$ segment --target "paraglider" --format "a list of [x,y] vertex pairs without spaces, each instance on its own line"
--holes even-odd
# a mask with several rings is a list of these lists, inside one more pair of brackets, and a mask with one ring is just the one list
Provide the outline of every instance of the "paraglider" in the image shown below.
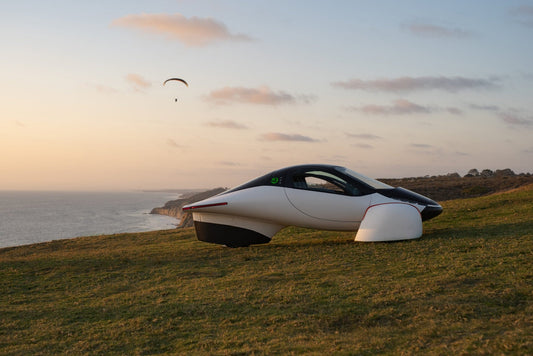
[[[182,83],[186,86],[188,87],[188,83],[183,79],[179,78],[170,78],[166,80],[165,80],[163,84],[164,86],[167,82],[172,81],[177,81]],[[179,99],[175,98],[175,102],[179,101],[177,100]]]
[[170,78],[166,80],[165,80],[163,84],[164,86],[167,82],[172,81],[178,81],[184,83],[188,88],[188,83],[184,80],[180,78]]

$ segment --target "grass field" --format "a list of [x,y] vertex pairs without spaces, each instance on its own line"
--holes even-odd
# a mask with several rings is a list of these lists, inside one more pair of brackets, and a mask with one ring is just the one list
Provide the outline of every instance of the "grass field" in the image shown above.
[[533,185],[510,192],[474,199],[443,202],[444,214],[424,224],[424,236],[418,240],[390,243],[353,243],[354,234],[286,228],[269,244],[234,249],[198,242],[192,229],[79,238],[0,250],[0,354],[323,354],[533,354]]

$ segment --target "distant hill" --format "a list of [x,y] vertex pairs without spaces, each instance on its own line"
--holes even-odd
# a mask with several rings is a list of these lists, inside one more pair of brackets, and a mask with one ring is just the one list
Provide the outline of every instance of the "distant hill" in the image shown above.
[[515,174],[512,170],[508,169],[492,171],[488,170],[483,170],[480,174],[477,170],[473,169],[468,174],[462,177],[458,173],[454,173],[438,176],[415,177],[395,179],[379,179],[380,181],[393,186],[399,186],[416,192],[437,201],[443,201],[456,199],[471,198],[508,190],[533,183],[533,176],[529,173]]

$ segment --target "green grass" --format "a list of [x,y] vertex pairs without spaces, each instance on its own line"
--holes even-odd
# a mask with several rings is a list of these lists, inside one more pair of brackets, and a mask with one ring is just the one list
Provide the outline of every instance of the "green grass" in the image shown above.
[[0,354],[328,354],[532,354],[533,348],[533,185],[525,189],[481,198],[444,202],[444,214],[424,224],[425,233],[421,239],[394,243],[353,243],[354,234],[286,228],[269,244],[233,249],[196,241],[193,229],[79,238],[0,250]]

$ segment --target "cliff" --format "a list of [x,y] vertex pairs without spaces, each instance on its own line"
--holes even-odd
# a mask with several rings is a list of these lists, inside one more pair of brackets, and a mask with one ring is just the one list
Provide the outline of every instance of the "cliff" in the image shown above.
[[221,188],[221,187],[199,193],[195,193],[185,194],[182,198],[174,200],[169,201],[162,207],[158,207],[151,210],[150,214],[168,215],[180,219],[180,223],[177,228],[189,227],[193,225],[192,217],[190,213],[183,214],[182,210],[182,206],[199,201],[224,192],[228,188]]

